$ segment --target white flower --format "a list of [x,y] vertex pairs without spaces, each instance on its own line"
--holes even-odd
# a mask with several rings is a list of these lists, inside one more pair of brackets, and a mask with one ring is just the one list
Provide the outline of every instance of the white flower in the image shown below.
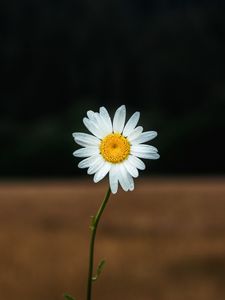
[[145,170],[145,165],[140,158],[151,159],[156,159],[160,158],[157,148],[142,143],[148,142],[157,136],[157,132],[151,131],[143,132],[143,127],[137,125],[140,115],[139,111],[133,114],[125,125],[126,111],[125,105],[123,105],[116,110],[113,120],[112,121],[105,107],[101,107],[99,112],[88,111],[87,116],[83,120],[85,127],[93,134],[81,133],[78,132],[72,133],[76,143],[82,146],[83,148],[77,150],[72,154],[77,157],[87,157],[78,164],[78,168],[88,168],[87,173],[90,175],[94,174],[94,182],[96,183],[102,180],[109,172],[109,182],[112,193],[116,193],[118,189],[118,184],[119,182],[124,191],[133,190],[134,188],[133,176],[135,179],[139,174],[138,170]]

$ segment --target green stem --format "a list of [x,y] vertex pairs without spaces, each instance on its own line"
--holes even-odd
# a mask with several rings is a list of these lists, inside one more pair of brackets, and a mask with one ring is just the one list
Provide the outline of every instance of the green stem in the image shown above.
[[96,215],[93,217],[91,225],[91,236],[89,252],[89,267],[88,274],[87,293],[87,300],[91,300],[92,290],[93,272],[94,252],[94,246],[96,233],[98,224],[100,220],[102,214],[105,208],[111,193],[111,191],[109,187],[108,190],[102,203]]

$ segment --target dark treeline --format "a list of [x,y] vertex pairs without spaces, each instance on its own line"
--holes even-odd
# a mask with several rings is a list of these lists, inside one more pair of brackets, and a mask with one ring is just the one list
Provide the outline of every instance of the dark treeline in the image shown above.
[[0,159],[0,176],[24,176],[73,175],[79,172],[76,166],[77,161],[70,155],[76,147],[71,137],[72,131],[83,131],[82,118],[86,111],[104,105],[114,111],[118,105],[126,103],[130,114],[135,110],[142,111],[142,124],[146,126],[146,130],[153,129],[159,131],[159,137],[153,142],[160,150],[161,157],[160,161],[150,163],[150,172],[200,174],[223,173],[225,168],[223,140],[225,127],[225,4],[221,1],[170,1],[166,0],[154,1],[100,0],[92,1],[8,0],[1,0],[1,71],[0,132],[1,136]]

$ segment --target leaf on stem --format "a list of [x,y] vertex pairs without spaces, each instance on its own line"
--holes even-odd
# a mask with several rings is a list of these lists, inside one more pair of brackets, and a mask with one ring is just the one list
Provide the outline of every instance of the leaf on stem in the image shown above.
[[105,260],[101,260],[97,268],[96,275],[93,277],[92,278],[93,281],[97,280],[101,273],[105,265],[106,261]]
[[67,294],[65,294],[63,295],[66,300],[77,300],[71,296]]

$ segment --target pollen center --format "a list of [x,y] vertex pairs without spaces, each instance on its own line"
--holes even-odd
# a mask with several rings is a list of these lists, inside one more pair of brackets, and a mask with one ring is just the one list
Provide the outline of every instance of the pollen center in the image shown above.
[[112,163],[118,163],[123,161],[127,158],[130,153],[130,144],[126,137],[125,137],[118,133],[113,133],[108,135],[101,141],[100,148],[100,152],[105,160]]

